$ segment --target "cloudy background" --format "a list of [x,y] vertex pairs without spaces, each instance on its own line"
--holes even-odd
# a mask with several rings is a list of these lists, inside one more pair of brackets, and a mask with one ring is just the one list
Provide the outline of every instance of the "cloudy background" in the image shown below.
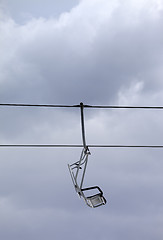
[[[82,100],[84,104],[107,105],[138,105],[163,106],[163,0],[69,0],[52,1],[32,0],[0,0],[0,103],[63,104],[79,104]],[[84,186],[100,185],[107,200],[107,205],[96,209],[90,209],[78,197],[73,188],[66,163],[72,163],[79,159],[81,149],[18,149],[0,148],[0,238],[4,240],[27,240],[78,239],[123,240],[136,239],[163,240],[163,163],[162,159],[163,149],[90,149],[91,153]],[[81,144],[80,121],[80,109],[17,108],[0,107],[0,144]],[[162,144],[163,128],[162,129],[163,114],[161,110],[120,110],[85,109],[87,144]]]

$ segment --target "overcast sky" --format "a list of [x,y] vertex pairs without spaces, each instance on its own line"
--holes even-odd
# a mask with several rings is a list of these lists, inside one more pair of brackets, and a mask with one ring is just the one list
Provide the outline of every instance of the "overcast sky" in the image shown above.
[[[86,104],[104,105],[163,106],[163,0],[157,0],[62,0],[58,1],[46,0],[0,0],[0,103],[63,104],[78,104],[82,101]],[[135,240],[163,240],[163,163],[162,159],[163,149],[100,149],[90,148],[91,154],[88,164],[85,181],[85,187],[99,185],[102,189],[107,200],[107,205],[94,209],[89,208],[75,193],[66,163],[72,163],[78,160],[82,149],[16,149],[0,148],[0,238],[4,240],[38,240],[66,239]],[[81,144],[80,117],[79,109],[12,108],[7,107],[0,107],[0,144]],[[163,127],[162,129],[163,114],[162,110],[119,110],[85,109],[86,140],[88,144],[99,144],[162,145]]]

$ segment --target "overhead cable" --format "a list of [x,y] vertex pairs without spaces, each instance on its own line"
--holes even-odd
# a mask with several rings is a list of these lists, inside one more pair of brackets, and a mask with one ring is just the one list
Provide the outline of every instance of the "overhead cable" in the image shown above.
[[[32,107],[49,108],[79,108],[82,106],[78,105],[66,105],[48,104],[34,104],[16,103],[0,103],[0,107]],[[87,108],[106,109],[156,109],[160,110],[163,109],[163,106],[136,106],[116,105],[87,105],[83,104],[83,108]]]
[[[77,144],[0,144],[0,147],[3,148],[9,147],[14,148],[20,148],[18,147],[25,148],[79,148],[83,147],[83,145]],[[99,145],[93,144],[95,145],[87,145],[87,147],[94,148],[163,148],[163,145]]]
[[51,104],[28,104],[20,103],[22,104],[12,103],[0,103],[0,106],[5,107],[36,107],[51,108],[69,108],[78,107],[81,105],[59,105],[55,104],[57,105]]

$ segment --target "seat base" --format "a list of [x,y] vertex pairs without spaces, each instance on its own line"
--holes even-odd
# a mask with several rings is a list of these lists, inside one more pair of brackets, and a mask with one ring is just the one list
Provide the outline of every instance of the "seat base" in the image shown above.
[[[102,190],[97,186],[93,186],[95,187],[92,187],[81,189],[82,193],[83,193],[82,195],[86,203],[89,207],[95,208],[106,204],[106,199],[104,198]],[[86,191],[93,190],[93,189],[97,189],[98,191],[98,193],[90,196],[85,196],[85,194],[82,192]]]

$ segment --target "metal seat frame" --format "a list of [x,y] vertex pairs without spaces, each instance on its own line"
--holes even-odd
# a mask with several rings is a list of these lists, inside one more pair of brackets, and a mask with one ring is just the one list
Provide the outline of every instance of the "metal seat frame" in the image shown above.
[[[84,123],[83,103],[80,103],[81,109],[81,122],[82,130],[83,148],[79,161],[76,162],[72,164],[68,164],[68,166],[72,180],[74,186],[77,193],[78,193],[79,197],[82,197],[87,205],[90,207],[95,208],[106,204],[106,199],[104,198],[102,190],[97,186],[90,187],[86,188],[83,188],[83,185],[85,174],[88,161],[88,156],[91,154],[89,150],[88,146],[86,146],[85,136]],[[88,196],[86,196],[85,191],[96,190],[97,192],[98,193]]]
[[88,206],[94,208],[98,207],[102,205],[105,205],[106,203],[106,199],[104,198],[102,190],[99,188],[101,187],[96,186],[92,187],[81,189],[83,193],[83,191],[88,191],[94,189],[98,190],[98,193],[95,194],[87,197],[85,197],[85,201]]

